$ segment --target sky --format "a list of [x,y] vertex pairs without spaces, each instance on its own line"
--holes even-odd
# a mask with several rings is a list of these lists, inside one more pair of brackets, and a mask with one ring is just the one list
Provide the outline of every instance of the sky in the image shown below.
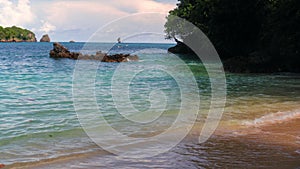
[[[119,25],[125,32],[133,34],[141,32],[141,28],[148,28],[147,32],[154,32],[163,34],[163,25],[168,12],[176,7],[177,0],[0,0],[0,25],[4,27],[17,26],[31,30],[35,33],[38,40],[42,37],[43,34],[49,34],[51,41],[68,41],[73,40],[86,42],[97,32],[105,27],[111,36],[117,34],[108,27]],[[149,16],[143,14],[152,12],[158,14]],[[131,32],[126,29],[132,29]],[[160,19],[155,19],[157,17]]]

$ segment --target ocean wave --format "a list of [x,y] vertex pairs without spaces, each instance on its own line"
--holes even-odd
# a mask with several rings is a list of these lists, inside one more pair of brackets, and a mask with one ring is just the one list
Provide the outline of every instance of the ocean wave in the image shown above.
[[250,121],[244,121],[242,124],[246,126],[252,126],[256,127],[268,125],[274,124],[281,123],[291,120],[295,119],[300,118],[300,109],[295,109],[297,110],[282,112],[280,112],[268,114],[254,120]]
[[68,161],[71,164],[70,162],[75,161],[79,160],[77,159],[82,159],[86,158],[90,156],[101,155],[101,156],[108,155],[110,154],[103,150],[102,150],[97,147],[93,147],[89,146],[91,147],[84,147],[83,146],[82,151],[72,152],[67,152],[63,154],[58,155],[49,157],[47,158],[36,158],[35,160],[27,161],[21,161],[7,164],[6,167],[7,168],[21,169],[28,168],[39,168],[45,166],[47,166],[48,169],[50,166],[51,165],[59,163],[66,163],[66,167],[68,165]]

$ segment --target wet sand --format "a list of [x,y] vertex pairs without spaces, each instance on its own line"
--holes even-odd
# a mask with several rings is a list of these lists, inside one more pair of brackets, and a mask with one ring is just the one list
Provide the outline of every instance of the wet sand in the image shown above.
[[254,126],[248,125],[220,125],[212,137],[206,142],[202,144],[197,143],[199,124],[194,128],[190,135],[171,151],[158,156],[146,159],[121,159],[100,149],[96,152],[85,154],[81,154],[44,161],[36,163],[16,164],[7,168],[49,169],[53,168],[113,168],[116,166],[124,166],[124,168],[139,168],[144,166],[149,168],[157,166],[160,168],[179,168],[183,167],[192,168],[222,168],[226,167],[233,168],[295,168],[300,167],[300,115],[292,119],[288,119],[274,123],[267,123]]
[[265,121],[264,123],[252,124],[238,125],[224,126],[220,128],[214,133],[217,135],[222,135],[234,137],[243,137],[255,140],[260,142],[267,143],[272,145],[276,145],[289,146],[298,148],[300,152],[300,115],[296,115],[291,118],[284,119],[279,121]]

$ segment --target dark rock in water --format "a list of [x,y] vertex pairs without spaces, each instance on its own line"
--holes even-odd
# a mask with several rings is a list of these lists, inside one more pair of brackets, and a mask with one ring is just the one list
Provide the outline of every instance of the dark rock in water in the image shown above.
[[47,34],[43,35],[43,36],[40,40],[40,42],[50,42],[50,38],[48,34]]
[[194,54],[194,53],[187,45],[180,41],[175,38],[176,44],[177,42],[176,46],[170,48],[167,50],[171,53],[178,54]]
[[138,56],[134,55],[135,56],[132,56],[128,54],[117,54],[113,55],[105,55],[103,59],[102,58],[102,62],[124,62],[133,61],[137,61],[139,60]]
[[77,60],[98,60],[102,62],[119,62],[138,61],[139,59],[139,57],[135,55],[123,54],[119,54],[109,55],[100,51],[98,52],[94,55],[83,55],[82,53],[76,52],[71,52],[66,48],[62,45],[58,43],[54,43],[53,46],[53,50],[50,51],[50,57],[53,58],[65,58]]
[[74,59],[78,59],[78,58],[80,54],[80,53],[71,52],[66,48],[60,44],[58,43],[54,43],[53,46],[53,50],[50,51],[50,57],[53,58],[65,58]]
[[76,41],[73,40],[69,41],[69,43],[76,43],[74,42]]

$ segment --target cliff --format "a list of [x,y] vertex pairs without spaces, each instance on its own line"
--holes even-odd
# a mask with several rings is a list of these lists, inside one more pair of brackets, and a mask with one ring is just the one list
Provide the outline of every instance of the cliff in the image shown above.
[[4,28],[1,25],[0,28],[0,42],[35,42],[37,41],[35,35],[32,31],[25,29],[20,28],[15,26]]

